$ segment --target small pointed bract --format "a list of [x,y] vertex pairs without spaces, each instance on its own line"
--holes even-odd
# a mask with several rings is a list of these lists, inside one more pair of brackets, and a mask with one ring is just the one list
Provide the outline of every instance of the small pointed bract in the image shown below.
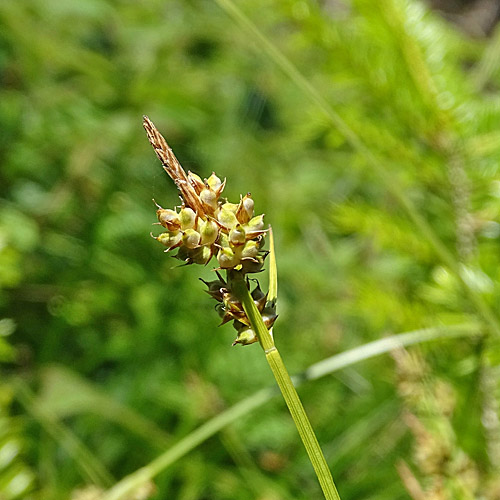
[[164,138],[147,116],[143,116],[143,125],[146,131],[149,140],[162,164],[164,169],[174,182],[180,191],[186,205],[191,208],[201,216],[204,216],[204,211],[195,189],[189,180],[187,175]]

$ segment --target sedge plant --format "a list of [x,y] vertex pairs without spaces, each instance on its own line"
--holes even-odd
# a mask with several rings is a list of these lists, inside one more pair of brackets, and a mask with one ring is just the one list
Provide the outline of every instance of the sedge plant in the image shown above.
[[[208,178],[203,180],[193,172],[185,172],[166,141],[148,117],[144,117],[143,124],[149,140],[168,175],[172,178],[180,192],[182,204],[174,209],[166,209],[156,204],[158,223],[165,230],[158,235],[151,236],[166,247],[165,252],[170,253],[186,265],[192,264],[207,265],[213,258],[217,260],[216,279],[205,283],[209,295],[218,302],[217,309],[222,319],[222,325],[231,321],[237,336],[232,344],[245,346],[258,343],[261,347],[293,419],[319,481],[325,498],[329,500],[340,500],[335,484],[317,439],[296,390],[275,344],[273,336],[273,326],[276,319],[277,277],[275,254],[271,228],[265,228],[264,215],[254,215],[254,200],[249,193],[240,197],[239,203],[232,203],[221,196],[226,184],[214,173]],[[258,281],[250,276],[263,270],[265,259],[269,262],[269,293],[263,292]],[[266,235],[270,238],[270,250],[263,249]]]

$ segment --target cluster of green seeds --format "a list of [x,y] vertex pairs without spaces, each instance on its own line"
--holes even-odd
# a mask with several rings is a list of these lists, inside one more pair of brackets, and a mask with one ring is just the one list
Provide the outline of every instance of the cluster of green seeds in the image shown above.
[[167,230],[157,236],[152,237],[167,247],[166,252],[178,249],[175,257],[188,264],[194,263],[206,265],[215,254],[221,269],[237,269],[246,272],[256,272],[261,270],[266,253],[262,250],[263,238],[265,233],[263,215],[254,216],[254,202],[249,193],[242,197],[237,205],[220,197],[225,185],[213,172],[209,178],[202,181],[198,175],[189,171],[186,177],[202,209],[197,212],[184,204],[178,209],[165,209],[157,205],[158,223]]
[[[243,307],[231,290],[229,277],[236,272],[244,275],[261,271],[268,252],[263,249],[265,233],[263,215],[254,216],[254,202],[249,193],[240,197],[239,203],[231,203],[220,196],[226,184],[214,173],[207,179],[202,180],[199,176],[191,172],[185,172],[164,138],[149,119],[144,117],[144,126],[149,140],[168,175],[172,178],[181,194],[182,204],[174,209],[165,209],[156,203],[158,223],[166,230],[157,236],[150,235],[166,247],[166,252],[177,251],[173,256],[187,264],[196,264],[207,265],[214,255],[218,261],[219,269],[227,271],[228,281],[224,280],[216,268],[217,280],[206,282],[209,294],[218,302],[217,309],[222,319],[222,324],[232,321],[238,335],[233,344],[247,345],[258,341],[257,335],[252,329]],[[256,279],[257,284],[251,294],[257,308],[261,315],[266,326],[270,331],[276,319],[276,307],[273,300],[267,300],[267,295],[262,292]],[[250,281],[247,277],[247,286],[250,291]]]
[[[219,273],[217,273],[218,279],[213,281],[207,282],[202,280],[208,288],[207,293],[213,298],[218,301],[216,308],[222,319],[221,325],[233,321],[233,326],[237,332],[237,336],[232,345],[248,345],[259,341],[255,332],[251,327],[249,320],[241,304],[231,291],[227,284]],[[248,280],[253,281],[257,284],[251,294],[253,300],[262,317],[265,326],[272,332],[272,327],[277,317],[275,303],[268,300],[268,294],[263,293],[257,280]]]

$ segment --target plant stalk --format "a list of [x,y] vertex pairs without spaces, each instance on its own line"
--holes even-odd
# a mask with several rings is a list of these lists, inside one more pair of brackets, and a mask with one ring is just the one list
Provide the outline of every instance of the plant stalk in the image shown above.
[[255,332],[264,351],[268,362],[290,412],[317,476],[326,500],[341,500],[322,451],[290,376],[276,347],[272,336],[267,329],[247,287],[244,275],[237,271],[229,271],[228,276],[231,289],[235,296],[241,301],[252,328]]

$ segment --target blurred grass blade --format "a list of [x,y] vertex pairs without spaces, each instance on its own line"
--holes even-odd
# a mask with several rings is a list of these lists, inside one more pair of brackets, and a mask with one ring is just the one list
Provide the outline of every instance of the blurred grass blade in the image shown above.
[[108,492],[104,494],[100,500],[116,500],[123,499],[132,491],[142,484],[150,480],[165,469],[226,426],[235,421],[259,407],[271,399],[278,391],[267,387],[259,391],[211,419],[182,439],[168,450],[147,465],[139,469],[123,479],[113,486]]
[[126,406],[118,402],[73,371],[62,366],[53,365],[44,368],[41,373],[42,385],[37,401],[40,407],[60,419],[70,415],[85,413],[93,413],[116,423],[129,431],[142,437],[155,446],[162,449],[172,444],[168,434],[157,426],[153,421],[149,420]]
[[318,91],[302,74],[296,67],[259,29],[243,12],[232,0],[215,0],[216,3],[234,19],[263,47],[264,51],[301,90],[307,95],[319,106],[355,150],[362,151],[367,155],[372,155],[356,134],[344,121]]
[[[101,500],[120,500],[143,483],[149,481],[165,469],[223,428],[266,403],[279,393],[278,389],[273,387],[261,390],[248,397],[208,421],[197,429],[192,432],[150,463],[122,479],[103,495]],[[301,375],[293,377],[295,385],[324,376],[362,361],[391,351],[398,348],[426,342],[482,335],[481,325],[474,323],[435,327],[395,335],[371,342],[345,352],[338,354],[312,365]]]
[[500,26],[497,27],[486,48],[481,59],[474,69],[471,75],[471,82],[478,91],[483,89],[491,78],[498,70],[500,66]]
[[312,365],[304,372],[303,376],[305,380],[314,380],[359,362],[399,348],[439,339],[442,340],[472,335],[476,335],[480,334],[480,324],[471,323],[459,325],[428,328],[383,338],[333,356]]
[[115,481],[112,475],[94,454],[86,447],[84,443],[53,415],[37,403],[31,391],[25,382],[20,379],[13,380],[17,398],[27,411],[43,428],[68,454],[75,462],[82,472],[82,478],[96,485],[103,487],[110,487]]

